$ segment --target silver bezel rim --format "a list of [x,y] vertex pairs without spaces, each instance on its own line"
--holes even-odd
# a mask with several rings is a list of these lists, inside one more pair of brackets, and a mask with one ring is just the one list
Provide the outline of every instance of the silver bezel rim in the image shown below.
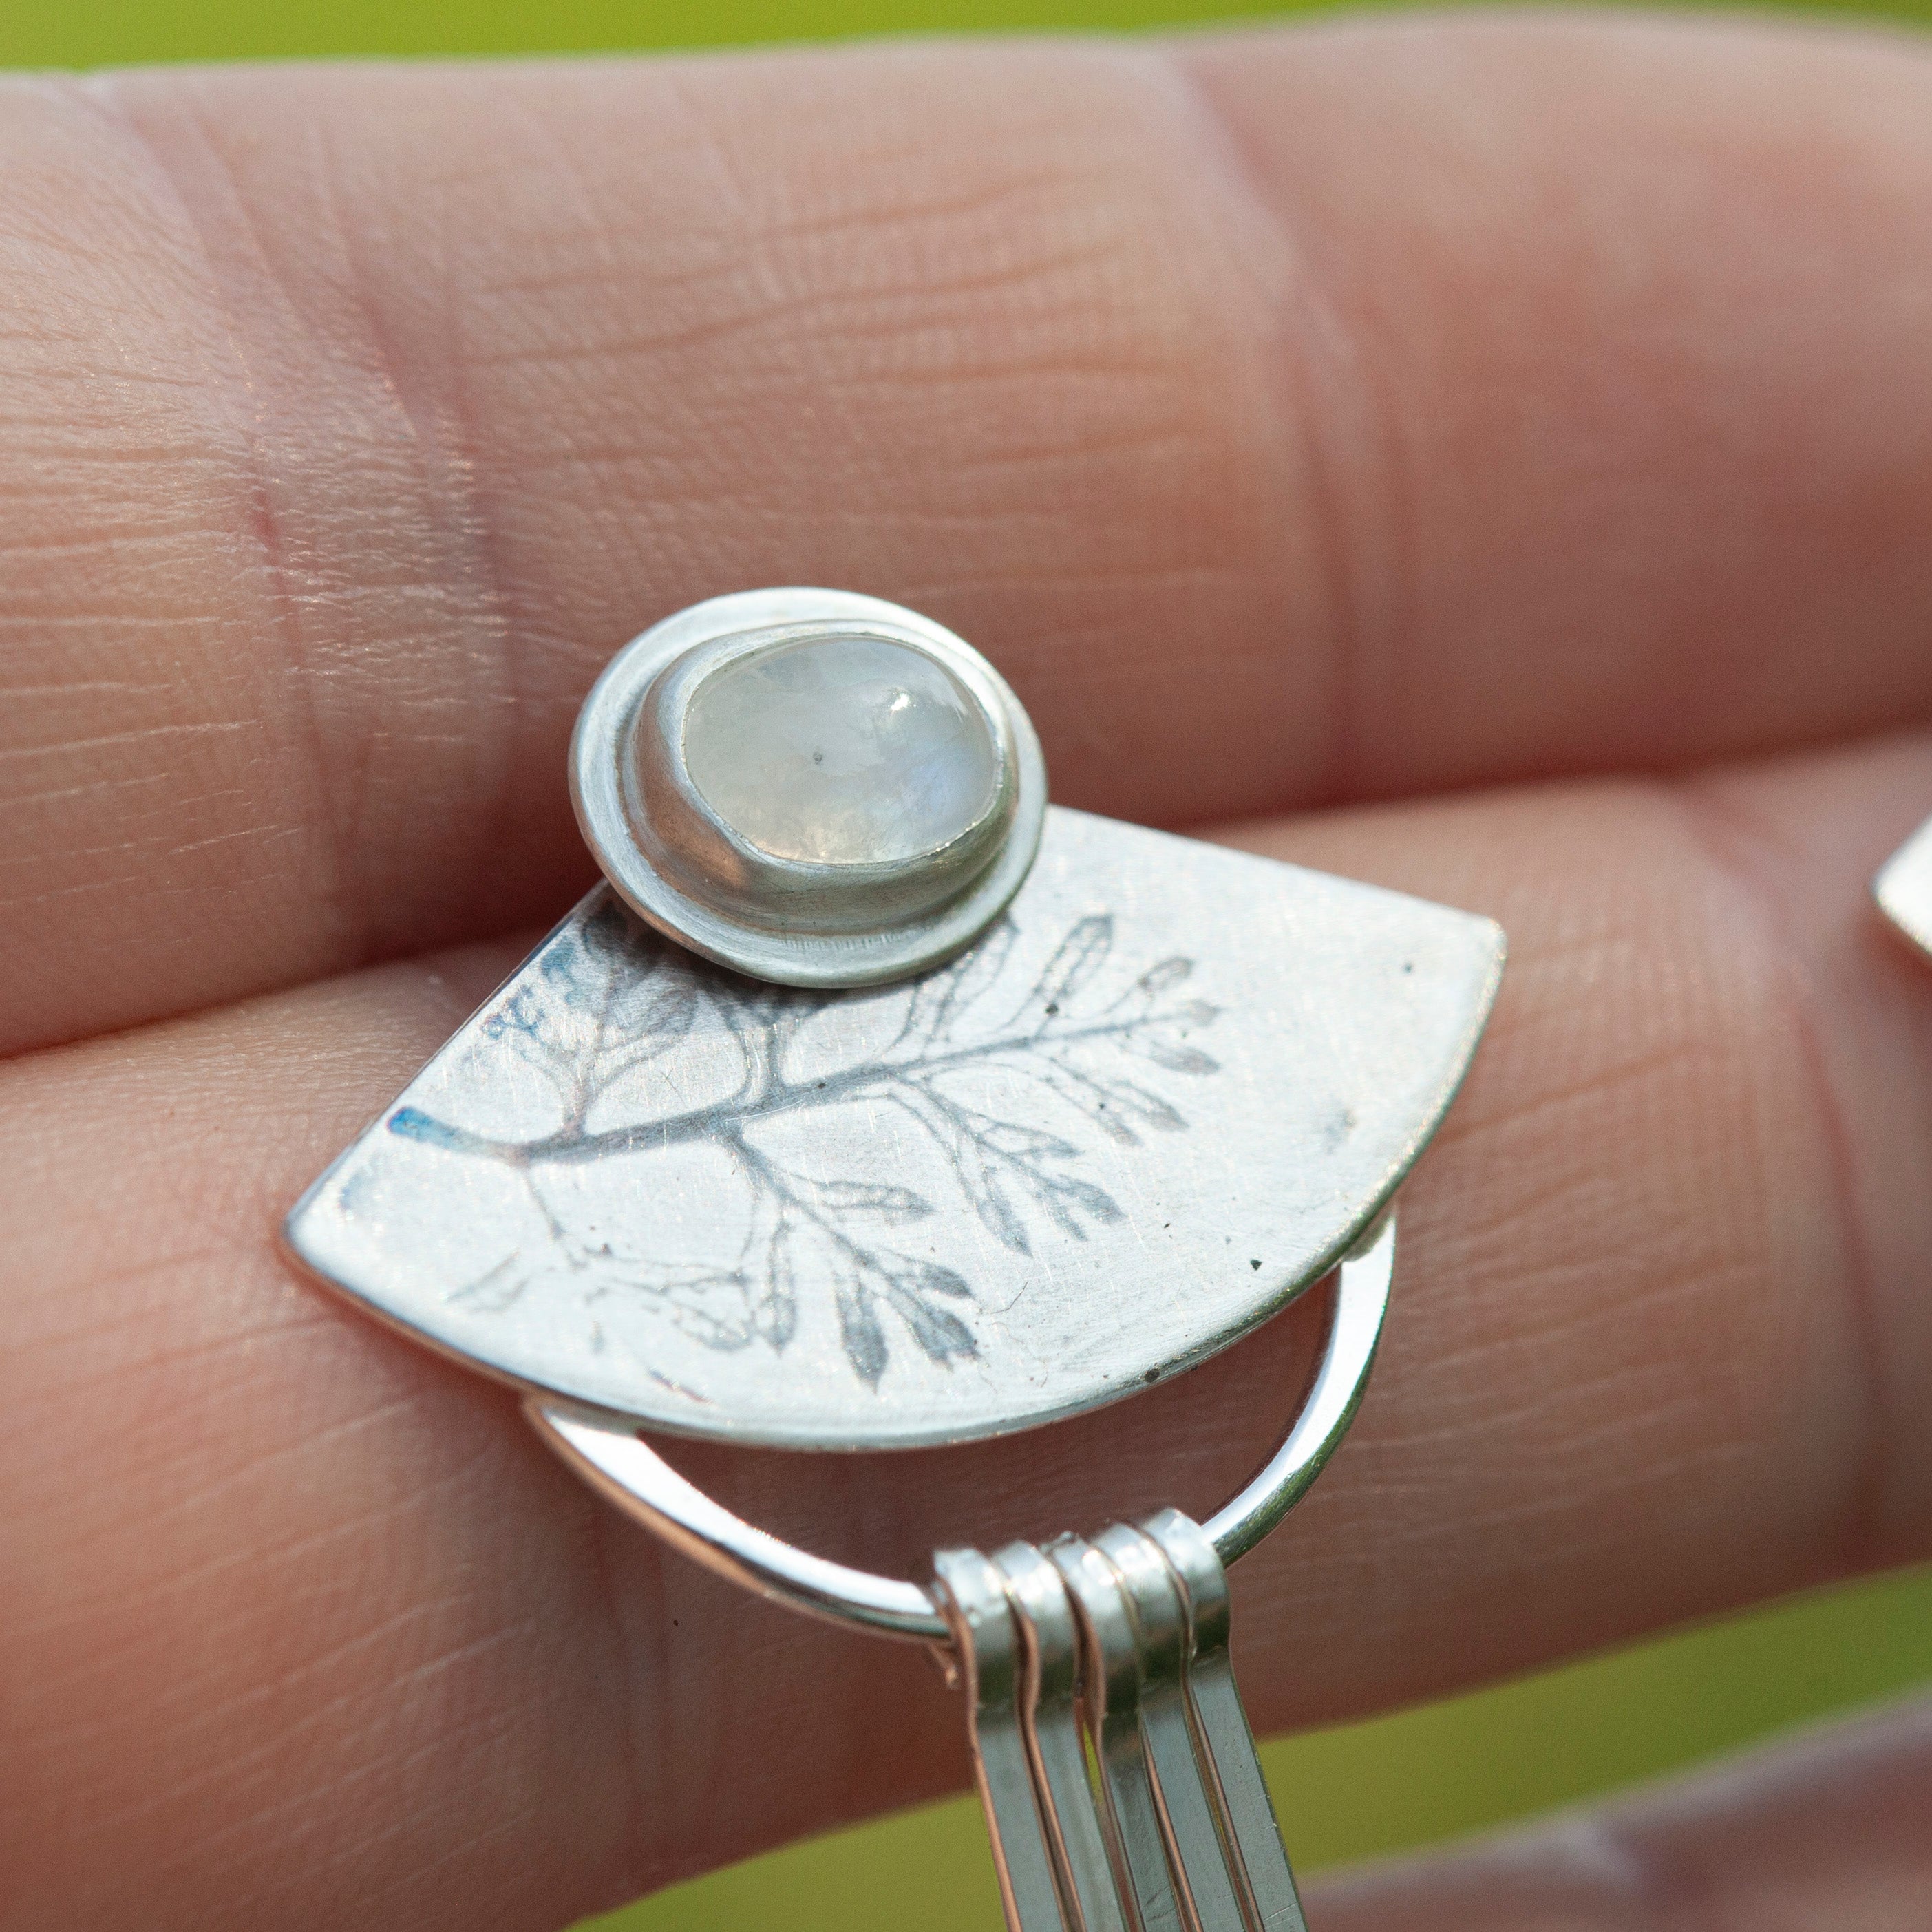
[[[680,944],[722,965],[776,983],[819,988],[888,984],[940,964],[965,948],[1000,915],[1024,880],[1039,846],[1047,800],[1044,759],[1024,709],[995,669],[962,639],[920,614],[859,593],[805,587],[736,592],[686,608],[648,629],[616,653],[584,701],[572,741],[569,766],[573,803],[584,838],[611,884],[633,911]],[[994,724],[1011,798],[1004,840],[976,872],[967,867],[959,893],[927,912],[858,933],[787,930],[704,902],[641,847],[633,819],[627,750],[652,688],[666,670],[685,655],[749,634],[772,634],[821,623],[885,635],[928,652],[970,692]],[[718,823],[692,786],[688,794],[706,819]],[[760,856],[776,873],[792,869],[790,862]]]

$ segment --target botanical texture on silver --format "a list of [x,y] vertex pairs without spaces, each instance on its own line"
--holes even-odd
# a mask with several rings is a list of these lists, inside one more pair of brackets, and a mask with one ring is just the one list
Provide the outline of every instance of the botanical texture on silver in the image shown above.
[[883,1446],[960,1440],[1017,1428],[1113,1400],[1225,1346],[1328,1270],[1374,1218],[1435,1128],[1464,1072],[1496,991],[1502,946],[1490,922],[1349,882],[1056,808],[1032,875],[1005,917],[964,956],[908,986],[852,992],[801,992],[748,982],[668,944],[600,890],[585,901],[314,1187],[289,1220],[289,1242],[304,1262],[393,1322],[505,1377],[686,1432],[800,1446]]

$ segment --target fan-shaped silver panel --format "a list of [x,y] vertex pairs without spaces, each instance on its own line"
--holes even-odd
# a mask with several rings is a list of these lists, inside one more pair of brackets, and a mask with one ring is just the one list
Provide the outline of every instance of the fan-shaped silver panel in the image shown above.
[[1031,876],[1006,917],[966,955],[908,986],[824,994],[758,985],[696,959],[644,927],[602,887],[583,902],[311,1190],[288,1220],[288,1241],[303,1262],[392,1322],[506,1378],[696,1436],[821,1448],[938,1444],[1000,1433],[1113,1400],[1225,1346],[1327,1272],[1375,1218],[1436,1128],[1468,1065],[1496,991],[1503,941],[1491,922],[1357,884],[1057,808]]

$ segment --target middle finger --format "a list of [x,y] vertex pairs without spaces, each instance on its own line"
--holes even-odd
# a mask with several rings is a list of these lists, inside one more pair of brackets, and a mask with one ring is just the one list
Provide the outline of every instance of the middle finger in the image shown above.
[[9,91],[0,118],[1,223],[22,313],[0,345],[0,386],[22,433],[0,440],[0,1048],[74,1036],[554,914],[561,875],[587,876],[562,782],[562,748],[582,689],[622,638],[692,597],[758,583],[830,580],[928,607],[995,656],[1037,716],[1066,800],[1166,822],[1787,742],[1914,715],[1930,701],[1924,332],[1932,65],[1900,50],[1804,34],[1516,22],[1301,32],[1186,50],[1012,46],[736,60],[160,76]]

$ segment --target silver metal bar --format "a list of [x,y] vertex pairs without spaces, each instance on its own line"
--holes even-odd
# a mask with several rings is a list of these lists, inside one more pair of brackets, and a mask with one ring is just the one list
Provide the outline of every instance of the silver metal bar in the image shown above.
[[1224,1564],[1232,1564],[1275,1528],[1312,1484],[1343,1438],[1364,1399],[1388,1310],[1396,1241],[1393,1210],[1387,1212],[1342,1261],[1338,1275],[1322,1358],[1304,1406],[1286,1439],[1256,1475],[1204,1526]]
[[1031,1720],[1025,1727],[1034,1760],[1036,1785],[1062,1887],[1063,1906],[1069,1921],[1084,1932],[1126,1932],[1127,1924],[1100,1818],[1100,1798],[1090,1778],[1079,1709],[1079,1632],[1061,1574],[1036,1547],[1018,1541],[995,1552],[994,1558],[1018,1616],[1025,1648]]
[[1250,1932],[1307,1932],[1305,1918],[1232,1666],[1229,1650],[1230,1598],[1224,1567],[1204,1531],[1180,1512],[1168,1508],[1149,1518],[1141,1526],[1172,1568],[1188,1613],[1190,1652],[1184,1677],[1198,1755],[1226,1837]]
[[926,1590],[912,1582],[862,1571],[804,1551],[744,1521],[689,1483],[640,1437],[635,1420],[534,1394],[525,1398],[525,1414],[556,1453],[597,1491],[698,1563],[768,1599],[848,1627],[945,1646],[952,1640],[951,1630]]
[[964,1683],[976,1777],[988,1825],[1009,1932],[1066,1932],[1052,1853],[1036,1793],[1022,1708],[1024,1684],[1024,1658],[1018,1623],[999,1571],[978,1551],[959,1550],[939,1552],[934,1561]]
[[1158,1546],[1139,1530],[1123,1523],[1110,1527],[1092,1540],[1119,1574],[1138,1634],[1144,1676],[1138,1713],[1142,1748],[1153,1773],[1172,1859],[1192,1922],[1201,1932],[1248,1932],[1207,1771],[1200,1761],[1196,1728],[1189,1714],[1185,1673],[1188,1649],[1186,1612],[1178,1585]]
[[1132,1900],[1135,1932],[1191,1932],[1172,1879],[1160,1802],[1142,1741],[1140,1712],[1143,1676],[1139,1639],[1118,1574],[1096,1548],[1082,1538],[1064,1536],[1045,1550],[1067,1586],[1080,1627],[1084,1695],[1100,1776],[1102,1814],[1121,1893]]

